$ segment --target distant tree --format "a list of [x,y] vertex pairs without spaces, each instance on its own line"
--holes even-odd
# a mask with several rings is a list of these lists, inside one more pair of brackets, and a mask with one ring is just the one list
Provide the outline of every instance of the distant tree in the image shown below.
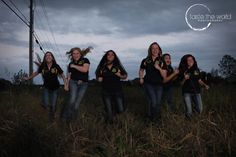
[[24,71],[22,70],[23,69],[19,70],[19,72],[14,74],[12,78],[12,82],[14,85],[27,84],[27,81],[24,81],[23,78],[28,76],[28,74]]
[[209,84],[214,83],[212,84],[216,84],[223,83],[225,80],[220,76],[219,71],[219,70],[214,68],[212,69],[211,69],[210,73],[206,74],[209,76],[207,76],[209,81]]
[[0,78],[0,91],[3,91],[9,88],[12,84],[11,82],[2,78]]
[[210,72],[211,76],[214,77],[219,77],[219,70],[218,69],[212,68]]
[[219,72],[221,75],[223,77],[227,79],[228,78],[235,77],[236,73],[236,59],[229,55],[224,55],[221,60],[219,64],[218,63],[219,67]]

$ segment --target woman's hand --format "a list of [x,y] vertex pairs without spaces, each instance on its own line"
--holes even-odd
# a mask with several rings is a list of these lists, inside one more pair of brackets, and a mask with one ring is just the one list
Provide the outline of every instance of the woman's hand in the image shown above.
[[69,87],[66,83],[64,86],[64,90],[67,91],[69,91]]
[[102,77],[98,77],[98,82],[102,82],[103,80],[103,78]]
[[190,75],[188,74],[184,74],[184,80],[188,80],[190,77]]
[[142,86],[144,83],[144,78],[140,78],[139,82]]
[[177,69],[175,69],[174,72],[175,75],[179,74],[179,70]]
[[156,69],[160,71],[161,69],[161,68],[158,63],[155,63],[154,66]]
[[209,90],[210,87],[207,85],[205,85],[205,89],[208,90]]
[[75,68],[76,65],[74,64],[70,64],[70,68]]
[[23,77],[22,80],[28,81],[29,79],[29,77]]
[[119,71],[115,73],[115,75],[121,78],[122,76],[120,70]]
[[64,89],[65,91],[69,91],[69,86],[67,78],[64,84]]
[[199,80],[199,84],[205,88],[207,91],[210,87],[206,84],[200,79]]

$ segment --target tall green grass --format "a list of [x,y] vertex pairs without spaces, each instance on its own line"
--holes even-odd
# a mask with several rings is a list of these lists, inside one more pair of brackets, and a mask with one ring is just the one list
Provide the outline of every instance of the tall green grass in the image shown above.
[[161,123],[151,123],[145,118],[146,110],[146,102],[145,95],[142,88],[134,86],[128,86],[124,88],[127,109],[125,113],[117,115],[113,124],[106,124],[104,118],[104,113],[103,104],[100,95],[100,87],[96,85],[89,87],[85,97],[80,107],[79,119],[75,122],[69,124],[60,121],[59,116],[62,106],[66,103],[67,93],[61,90],[58,102],[58,109],[55,123],[50,123],[48,119],[47,111],[40,107],[41,94],[42,90],[38,87],[12,87],[6,91],[0,93],[0,155],[4,157],[11,156],[39,156],[55,157],[66,156],[89,156],[94,157],[98,156],[105,157],[115,156],[134,157],[140,156],[145,157],[167,156],[171,157],[180,156],[236,156],[236,140],[235,136],[236,126],[235,127],[236,118],[235,114],[236,108],[236,91],[235,86],[229,85],[218,85],[214,86],[208,91],[202,93],[204,108],[202,115],[195,114],[191,121],[185,119],[184,112],[184,106],[182,102],[181,91],[179,87],[175,89],[174,95],[177,109],[174,113],[170,112],[166,104],[162,105],[162,118]]

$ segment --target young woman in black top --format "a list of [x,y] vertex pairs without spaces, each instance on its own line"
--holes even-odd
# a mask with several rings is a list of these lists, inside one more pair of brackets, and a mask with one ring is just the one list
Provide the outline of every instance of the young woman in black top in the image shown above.
[[186,54],[188,55],[183,56],[180,63],[179,68],[180,72],[180,76],[182,87],[182,92],[186,108],[186,116],[189,118],[191,118],[192,114],[192,104],[190,103],[194,102],[196,109],[198,113],[201,113],[202,111],[203,106],[200,91],[200,85],[205,87],[205,89],[209,89],[209,86],[204,83],[201,79],[200,75],[200,71],[198,67],[197,63],[195,59],[191,54]]
[[53,120],[55,115],[57,98],[58,96],[58,92],[59,86],[60,84],[58,80],[58,76],[60,76],[63,80],[65,87],[66,85],[66,81],[63,71],[57,63],[52,53],[50,52],[46,52],[44,56],[43,61],[36,72],[35,72],[30,76],[23,79],[27,80],[31,79],[41,73],[43,78],[44,83],[43,86],[44,86],[43,97],[42,106],[45,108],[50,107],[49,116],[50,120]]
[[168,105],[171,111],[174,111],[175,107],[173,99],[173,81],[176,79],[179,72],[179,70],[177,69],[173,69],[172,65],[171,64],[171,58],[170,54],[167,53],[162,55],[162,59],[164,64],[162,72],[163,78],[163,84],[164,82],[163,89],[163,100],[167,100]]
[[124,68],[116,54],[113,50],[108,50],[102,58],[96,70],[96,76],[99,82],[102,82],[102,96],[105,107],[107,114],[106,120],[109,122],[112,122],[114,114],[113,112],[114,110],[112,107],[112,102],[114,99],[116,105],[115,109],[120,113],[124,111],[124,106],[123,101],[124,103],[123,96],[121,79],[126,79],[127,77],[127,73]]
[[149,46],[148,51],[148,56],[142,60],[139,72],[140,84],[144,85],[144,88],[148,98],[149,104],[148,115],[151,121],[155,120],[156,118],[159,119],[161,118],[161,99],[163,87],[163,78],[162,73],[163,63],[161,59],[162,54],[162,50],[159,45],[158,43],[154,42]]
[[68,103],[64,108],[62,112],[62,118],[68,120],[75,120],[77,116],[79,108],[79,106],[86,91],[88,86],[88,77],[90,64],[89,60],[84,56],[91,51],[91,47],[81,50],[80,48],[76,47],[70,50],[70,51],[66,53],[71,61],[68,66],[68,72],[67,81],[68,83],[65,90],[69,90],[70,94],[69,102]]

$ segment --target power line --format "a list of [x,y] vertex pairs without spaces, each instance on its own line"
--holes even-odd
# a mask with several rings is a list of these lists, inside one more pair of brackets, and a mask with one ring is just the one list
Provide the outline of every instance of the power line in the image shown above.
[[[49,38],[47,33],[45,33],[41,32],[41,28],[42,30],[46,30],[46,28],[43,23],[42,20],[43,19],[41,15],[40,14],[39,9],[35,8],[35,12],[38,17],[36,21],[37,25],[36,26],[38,27],[38,31],[41,37],[46,37],[46,40],[49,42],[45,42],[45,44],[48,50],[49,49],[53,49],[51,50],[55,51],[53,44],[52,44],[50,39]],[[37,34],[37,36],[39,40],[39,36]],[[35,5],[36,8],[36,3],[34,3]]]
[[[44,24],[43,20],[45,15],[43,15],[45,14],[41,15],[39,9],[36,9],[36,15],[38,16],[38,20],[35,21],[39,24],[37,25],[39,29],[39,33],[40,31],[40,27],[39,26],[41,25],[42,30],[48,30],[46,26]],[[48,42],[44,43],[46,44],[48,48],[53,49],[51,50],[55,51],[55,48],[52,43],[48,35],[48,33],[44,32],[46,33],[42,33],[44,37],[45,36],[46,37]],[[42,10],[42,5],[41,8]]]
[[[43,12],[46,18],[49,30],[51,34],[54,41],[55,46],[57,50],[56,52],[53,45],[49,39],[47,35],[45,36],[47,37],[52,49],[54,50],[57,55],[59,52],[59,58],[62,59],[63,59],[62,54],[61,54],[56,42],[54,34],[51,28],[49,23],[49,19],[46,12],[45,6],[43,0],[42,3]],[[29,28],[30,26],[29,22],[26,17],[15,4],[15,3],[10,0],[9,0],[10,2],[14,7],[21,15],[21,16],[7,3],[3,0],[0,0],[19,18],[24,24],[26,24]],[[39,37],[34,30],[33,34],[33,38],[34,36],[35,41],[39,46],[40,49],[44,54],[45,52],[41,43],[42,43]]]
[[25,16],[18,8],[15,4],[16,3],[12,2],[12,0],[9,0],[11,4],[15,7],[18,12],[24,17],[25,21],[27,21],[29,24],[29,21]]
[[[45,8],[45,5],[43,0],[41,0],[41,1],[43,12],[45,16],[48,27],[54,41],[55,43],[55,39],[54,34],[51,27],[49,23],[49,20],[47,12]],[[55,45],[56,47],[56,44]]]
[[35,41],[39,46],[40,49],[44,54],[45,52],[41,44],[40,45],[40,40],[37,34],[34,32],[33,35],[35,39]]
[[45,8],[45,5],[44,0],[42,0],[40,1],[42,6],[43,12],[47,22],[48,27],[54,41],[54,44],[56,49],[55,53],[59,52],[57,53],[59,53],[59,57],[62,58],[63,58],[62,54],[61,53],[56,42],[56,41],[52,28],[51,28],[48,16],[47,12]]
[[42,20],[42,19],[38,10],[36,8],[36,15],[38,16],[38,20],[35,21],[39,24],[37,25],[39,29],[40,34],[44,34],[41,36],[45,36],[46,38],[46,40],[48,40],[47,44],[45,43],[47,46],[47,47],[52,49],[55,50],[49,38],[47,33],[43,33],[40,31],[40,27],[39,26],[41,26],[41,28],[46,30],[46,28],[43,23]]
[[49,31],[50,33],[49,28],[48,26],[47,28],[45,24],[47,24],[46,17],[44,13],[43,12],[42,3],[41,6],[41,12],[38,8],[40,7],[36,7],[35,12],[37,16],[37,20],[35,21],[39,24],[35,25],[37,26],[39,30],[38,31],[42,39],[43,36],[45,40],[45,36],[47,41],[46,43],[45,41],[45,45],[50,49],[51,48],[55,55],[58,59],[56,60],[61,60],[63,65],[64,64],[65,64],[63,59],[66,57],[62,57],[62,55],[57,53],[56,49],[55,51],[55,47],[54,45],[49,37],[47,32],[42,32],[41,29],[44,30],[48,30],[48,33]]
[[[19,18],[20,18],[21,21],[25,23],[23,24],[25,24],[29,27],[30,27],[29,22],[25,16],[15,4],[15,3],[10,0],[9,0],[10,2],[15,8],[23,17],[23,18],[8,4],[3,0],[0,0],[17,16]],[[42,50],[44,52],[43,48],[40,42],[39,38],[36,34],[35,31],[33,35],[35,39],[35,41],[39,46],[41,51]]]
[[14,11],[16,10],[12,9],[12,7],[7,4],[4,0],[0,0],[15,14],[18,18],[20,18],[21,21],[29,27],[31,26],[20,16],[17,12]]

